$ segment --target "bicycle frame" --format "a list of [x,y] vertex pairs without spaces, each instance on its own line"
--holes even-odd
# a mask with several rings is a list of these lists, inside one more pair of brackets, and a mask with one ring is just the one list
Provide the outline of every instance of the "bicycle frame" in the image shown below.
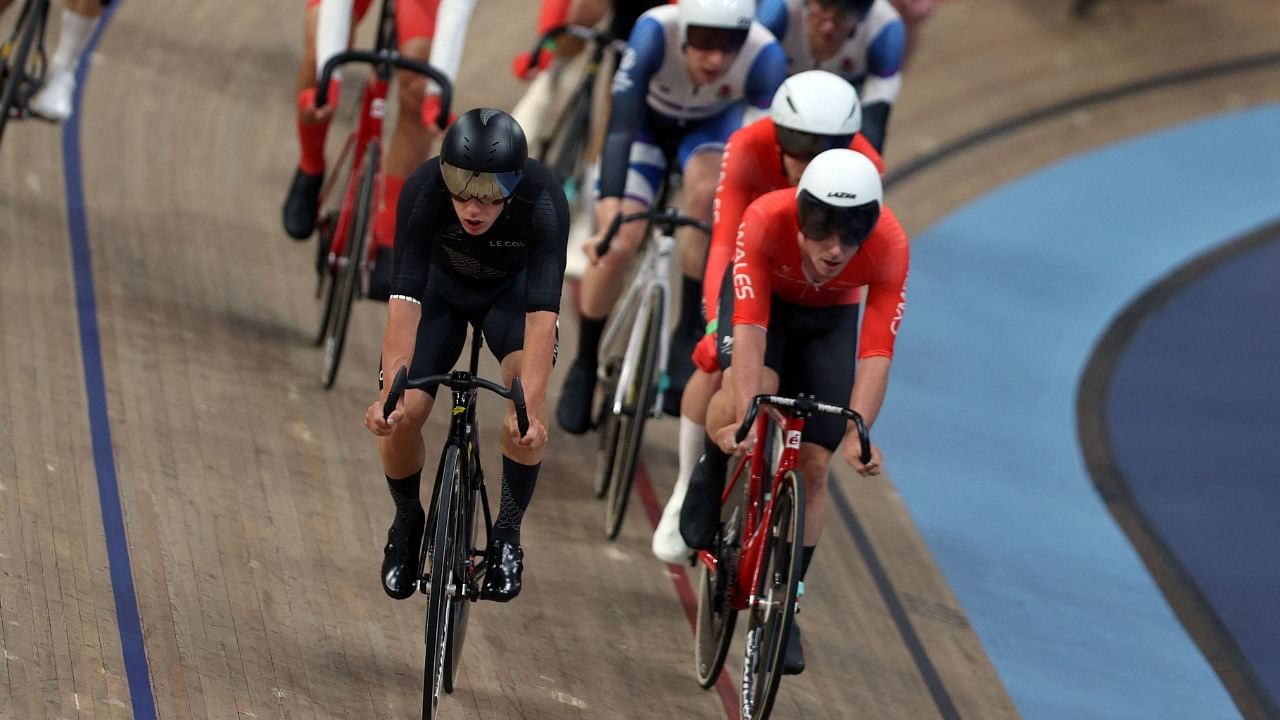
[[[772,518],[778,489],[786,473],[798,466],[798,453],[805,421],[804,417],[786,414],[782,426],[783,446],[777,467],[765,492],[765,468],[767,461],[764,444],[759,439],[743,461],[738,463],[724,490],[721,499],[722,505],[728,501],[737,488],[749,460],[750,471],[747,480],[747,499],[741,531],[743,540],[736,581],[728,596],[729,606],[736,610],[743,610],[755,604],[754,588],[759,587],[760,558],[765,532]],[[714,572],[718,572],[718,560],[713,552],[703,550],[698,552],[698,560]],[[755,420],[756,438],[763,438],[768,428],[768,415],[760,413]]]
[[[601,347],[612,347],[627,322],[634,318],[645,318],[654,301],[653,288],[659,288],[662,298],[669,298],[671,294],[670,279],[671,261],[676,245],[674,234],[660,233],[653,242],[647,243],[641,264],[620,303],[620,311],[615,312],[605,332]],[[612,413],[622,413],[627,390],[637,370],[639,355],[643,348],[642,338],[645,328],[642,322],[632,322],[612,402]],[[658,356],[659,386],[653,407],[647,412],[654,417],[660,416],[663,395],[666,389],[667,365],[670,337],[670,303],[661,317],[660,343]]]

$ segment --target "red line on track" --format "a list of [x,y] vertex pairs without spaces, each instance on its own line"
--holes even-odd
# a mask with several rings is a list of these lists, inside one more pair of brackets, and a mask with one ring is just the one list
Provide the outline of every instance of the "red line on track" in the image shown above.
[[[668,564],[667,568],[692,629],[696,628],[697,599],[684,565],[672,565]],[[638,460],[635,473],[635,487],[644,506],[651,526],[655,528],[661,516],[662,506],[658,499],[643,461]],[[727,674],[722,671],[715,686],[724,707],[728,720],[740,720],[739,709],[734,687]]]

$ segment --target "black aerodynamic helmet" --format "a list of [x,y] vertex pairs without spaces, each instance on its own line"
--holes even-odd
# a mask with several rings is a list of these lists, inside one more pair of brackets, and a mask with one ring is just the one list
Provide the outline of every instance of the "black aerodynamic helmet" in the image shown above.
[[475,108],[461,115],[448,130],[443,140],[440,154],[442,175],[450,193],[456,197],[468,199],[474,197],[489,201],[504,199],[512,194],[521,180],[528,154],[527,143],[523,130],[512,116],[501,110],[490,108]]

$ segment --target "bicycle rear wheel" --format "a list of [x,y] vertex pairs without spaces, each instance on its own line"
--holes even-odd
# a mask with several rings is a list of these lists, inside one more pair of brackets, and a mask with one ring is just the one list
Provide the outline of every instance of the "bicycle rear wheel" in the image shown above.
[[472,591],[479,591],[473,585],[475,569],[477,527],[476,512],[480,481],[478,460],[473,451],[468,464],[468,472],[473,474],[467,484],[460,486],[465,488],[458,504],[458,527],[462,529],[453,565],[458,588],[466,587],[467,593],[458,593],[452,604],[450,630],[447,635],[447,649],[444,660],[445,666],[443,688],[446,693],[453,693],[461,662],[461,658],[471,606],[473,602]]
[[639,361],[629,387],[625,391],[622,415],[617,418],[619,441],[617,445],[619,451],[614,461],[606,505],[605,526],[608,539],[615,539],[620,530],[631,492],[639,452],[642,445],[644,426],[656,399],[658,360],[665,307],[665,297],[661,288],[654,286],[648,316],[636,319],[647,324],[642,339]]
[[[711,688],[719,678],[730,647],[738,613],[731,603],[741,555],[744,492],[734,493],[721,507],[721,528],[716,541],[716,571],[700,562],[697,614],[695,624],[695,674],[702,688]],[[748,487],[747,479],[750,473],[750,456],[743,459],[739,479],[743,488]]]
[[344,252],[338,263],[338,271],[334,281],[337,286],[334,292],[329,328],[324,346],[324,358],[322,381],[325,388],[331,388],[335,382],[347,334],[352,307],[360,285],[360,274],[367,252],[367,240],[373,207],[374,193],[380,153],[379,143],[375,140],[366,149],[357,198]]
[[756,602],[748,609],[747,646],[745,651],[741,692],[741,715],[744,720],[760,720],[768,717],[780,682],[788,638],[793,626],[803,549],[804,489],[800,474],[789,470],[784,476],[773,501],[772,515],[761,542],[759,581],[755,589]]
[[542,159],[562,185],[568,201],[572,204],[581,184],[583,174],[582,161],[590,136],[591,86],[587,85],[576,91],[573,100],[560,116]]
[[426,651],[424,674],[422,715],[425,720],[431,718],[438,704],[444,676],[451,624],[453,618],[451,588],[457,587],[461,580],[456,574],[457,545],[460,539],[458,519],[460,515],[458,489],[462,480],[458,447],[450,446],[446,451],[442,480],[439,486],[439,496],[433,500],[436,508],[434,535],[431,553],[431,571],[425,643]]
[[36,58],[31,57],[32,50],[43,31],[48,10],[48,0],[37,0],[24,8],[12,35],[13,40],[8,49],[8,54],[3,63],[3,84],[0,88],[0,139],[10,116],[19,114],[29,98],[39,86],[43,75],[43,56],[38,52]]

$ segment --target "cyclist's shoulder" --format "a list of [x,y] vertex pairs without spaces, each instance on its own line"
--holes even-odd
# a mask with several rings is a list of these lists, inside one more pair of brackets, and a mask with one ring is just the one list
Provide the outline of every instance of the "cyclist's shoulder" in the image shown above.
[[880,216],[867,243],[867,249],[886,255],[899,256],[909,256],[909,239],[897,216],[891,208],[886,205],[881,208]]
[[902,25],[901,15],[891,0],[874,0],[864,21],[874,35],[886,27],[895,23]]
[[521,181],[515,192],[516,197],[534,205],[541,203],[549,203],[558,216],[563,215],[567,223],[568,205],[562,185],[551,170],[535,158],[531,157],[526,160]]
[[440,169],[440,160],[438,154],[422,163],[405,179],[404,193],[428,193],[444,188],[443,179]]

